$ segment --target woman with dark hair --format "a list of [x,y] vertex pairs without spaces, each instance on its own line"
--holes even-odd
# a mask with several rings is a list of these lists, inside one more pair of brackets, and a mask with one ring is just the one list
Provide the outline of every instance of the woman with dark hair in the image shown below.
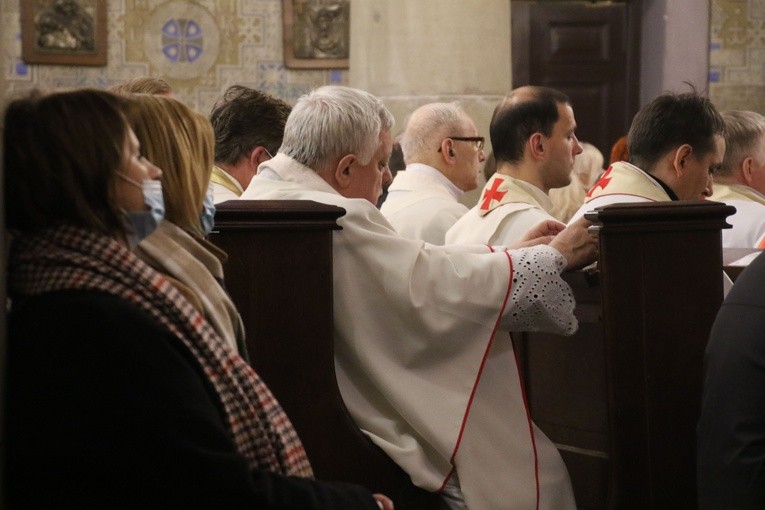
[[139,143],[124,117],[120,98],[109,93],[90,89],[44,95],[37,93],[11,102],[6,110],[4,140],[5,196],[7,226],[13,236],[8,263],[8,289],[11,302],[8,324],[5,485],[9,507],[40,508],[145,508],[189,506],[195,508],[379,508],[374,497],[363,488],[310,481],[311,469],[299,439],[282,409],[253,370],[222,340],[196,310],[164,277],[137,258],[128,248],[150,233],[164,213],[160,186],[155,185],[162,171],[141,157]]

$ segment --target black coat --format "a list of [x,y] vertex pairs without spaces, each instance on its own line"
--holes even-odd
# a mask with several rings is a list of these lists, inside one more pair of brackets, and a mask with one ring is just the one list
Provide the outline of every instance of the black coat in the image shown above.
[[700,509],[755,510],[765,509],[765,255],[760,255],[738,278],[719,311],[712,329],[706,353],[706,368],[701,415],[698,428],[698,480]]
[[7,459],[5,484],[9,507],[38,508],[186,508],[319,509],[378,509],[369,491],[352,485],[324,483],[252,471],[239,453],[227,428],[219,400],[195,359],[179,341],[140,308],[122,299],[97,292],[71,290],[55,292],[24,301],[8,317],[8,336],[6,428]]

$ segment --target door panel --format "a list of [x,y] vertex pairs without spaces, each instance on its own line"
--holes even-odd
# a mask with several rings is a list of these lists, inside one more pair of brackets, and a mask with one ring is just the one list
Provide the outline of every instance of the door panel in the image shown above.
[[592,143],[599,148],[607,161],[612,143],[627,132],[639,103],[639,85],[637,78],[639,71],[639,2],[623,3],[597,3],[578,1],[565,2],[555,1],[511,1],[512,37],[513,87],[529,84],[549,86],[565,93],[571,98],[578,126],[577,133],[580,140]]

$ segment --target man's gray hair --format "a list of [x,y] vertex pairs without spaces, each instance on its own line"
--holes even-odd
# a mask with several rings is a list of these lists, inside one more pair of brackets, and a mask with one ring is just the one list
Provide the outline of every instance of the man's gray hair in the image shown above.
[[728,111],[722,115],[725,126],[724,130],[726,145],[726,150],[722,166],[718,173],[722,176],[732,176],[740,166],[744,159],[751,156],[764,141],[765,131],[765,117],[758,113],[751,111]]
[[340,86],[323,86],[299,98],[287,120],[280,152],[315,170],[323,169],[338,159],[350,154],[355,154],[363,165],[369,163],[380,143],[379,136],[385,132],[390,132],[395,122],[393,116],[380,99],[363,90]]
[[408,118],[400,142],[405,161],[418,160],[429,152],[437,151],[441,141],[446,137],[465,135],[461,131],[468,115],[458,102],[448,103],[430,103],[417,108]]

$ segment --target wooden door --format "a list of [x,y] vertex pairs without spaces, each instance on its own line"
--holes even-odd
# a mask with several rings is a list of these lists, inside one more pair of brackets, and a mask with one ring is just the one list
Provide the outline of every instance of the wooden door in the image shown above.
[[530,84],[548,86],[566,93],[571,99],[578,126],[577,135],[579,139],[596,145],[603,154],[607,163],[613,142],[628,131],[631,121],[639,106],[640,13],[638,0],[626,3],[580,1],[513,1],[511,3],[513,78],[513,87]]

